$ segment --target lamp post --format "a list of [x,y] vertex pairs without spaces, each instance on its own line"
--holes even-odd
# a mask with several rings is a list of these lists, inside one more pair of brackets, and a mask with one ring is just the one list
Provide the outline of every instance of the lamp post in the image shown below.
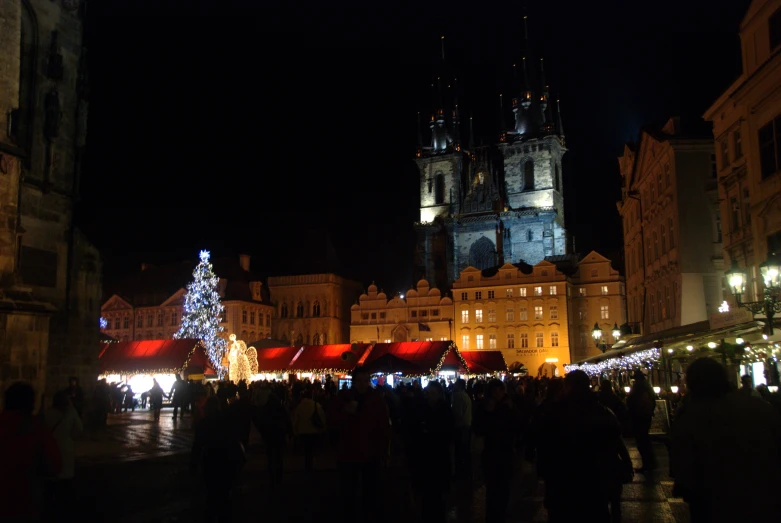
[[748,302],[742,302],[742,296],[745,291],[747,276],[746,271],[740,269],[734,259],[732,268],[725,274],[728,285],[736,300],[738,306],[746,309],[755,315],[764,314],[766,318],[766,332],[768,336],[773,334],[773,319],[776,313],[781,312],[781,302],[777,298],[778,291],[781,286],[781,263],[775,253],[772,253],[766,262],[760,264],[760,271],[764,281],[763,300]]
[[603,333],[596,321],[594,327],[592,331],[592,337],[594,338],[596,347],[600,349],[603,353],[607,350],[607,346],[603,338]]

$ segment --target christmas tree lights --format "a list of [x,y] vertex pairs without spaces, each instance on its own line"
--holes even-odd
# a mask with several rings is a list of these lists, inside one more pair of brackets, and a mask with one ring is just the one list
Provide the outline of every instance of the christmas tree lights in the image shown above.
[[187,292],[185,296],[184,310],[179,329],[174,335],[175,339],[185,338],[200,339],[212,364],[220,379],[224,376],[226,369],[221,365],[226,349],[226,341],[218,335],[224,330],[220,325],[220,318],[224,309],[218,292],[218,277],[214,274],[208,251],[202,250],[199,255],[200,261],[193,271],[193,281],[187,285]]

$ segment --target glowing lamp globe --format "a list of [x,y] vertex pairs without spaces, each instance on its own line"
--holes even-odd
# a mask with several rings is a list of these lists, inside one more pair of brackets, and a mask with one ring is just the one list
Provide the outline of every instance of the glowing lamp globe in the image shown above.
[[614,326],[612,331],[612,335],[615,340],[619,339],[621,335],[621,332],[618,326],[617,327],[617,323],[614,323]]
[[778,288],[781,281],[781,263],[775,253],[772,253],[766,261],[760,265],[760,270],[766,287],[773,288]]
[[744,293],[746,280],[746,272],[742,270],[738,267],[737,262],[733,261],[733,265],[731,269],[725,273],[728,285],[731,291],[735,297],[740,297]]
[[679,391],[679,387],[677,386],[671,386],[670,388],[672,393],[675,394],[677,394]]
[[597,323],[596,322],[592,331],[592,337],[596,340],[594,341],[599,341],[601,338],[603,333],[602,332]]

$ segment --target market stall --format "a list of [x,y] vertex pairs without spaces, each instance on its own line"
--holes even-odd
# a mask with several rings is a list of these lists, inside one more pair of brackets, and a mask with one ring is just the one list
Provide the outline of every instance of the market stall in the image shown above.
[[269,348],[257,350],[258,373],[252,378],[256,380],[286,380],[290,372],[289,365],[301,348],[293,346],[282,346],[284,347]]
[[[380,343],[373,345],[359,364],[374,369],[376,373],[386,376],[386,382],[388,376],[398,376],[406,378],[420,378],[424,385],[432,377],[454,380],[460,374],[468,373],[468,365],[453,342],[449,341],[434,341],[430,342],[412,342]],[[398,370],[399,360],[406,362],[409,366],[403,370]],[[394,358],[385,357],[390,353]]]
[[323,380],[325,375],[343,378],[353,370],[369,348],[370,344],[330,344],[326,345],[309,345],[300,347],[288,367],[288,372],[295,374],[301,379],[306,378]]
[[460,352],[467,364],[469,375],[485,375],[504,374],[508,373],[508,367],[501,351],[495,350],[481,350],[479,351],[462,351]]

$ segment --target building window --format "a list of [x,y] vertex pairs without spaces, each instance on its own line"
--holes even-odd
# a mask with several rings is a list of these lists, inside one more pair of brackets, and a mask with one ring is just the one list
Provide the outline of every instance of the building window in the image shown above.
[[298,302],[296,308],[296,316],[300,318],[304,316],[304,308],[302,302]]
[[524,287],[520,288],[519,289],[519,296],[522,297],[526,297],[527,295],[527,289]]
[[368,320],[369,318],[369,314],[367,313],[362,313],[362,320]]
[[321,313],[321,309],[319,301],[315,301],[312,308],[312,313],[313,317],[320,317]]
[[462,346],[461,350],[468,350],[469,348],[469,335],[462,335]]
[[[431,315],[435,317],[438,317],[440,312],[439,309],[432,309],[431,311]],[[385,313],[381,313],[383,318]]]
[[656,231],[653,231],[652,235],[653,243],[653,259],[655,260],[659,258],[659,251],[658,236]]
[[511,334],[507,334],[507,348],[511,349],[515,348],[515,343],[514,334],[510,333]]
[[482,298],[482,291],[476,291],[475,294],[475,300],[481,300]]
[[513,289],[511,288],[509,288],[505,290],[505,294],[507,298],[512,298],[513,296]]
[[147,317],[147,327],[151,327],[153,324],[153,316],[152,314],[148,314]]
[[552,295],[557,295],[557,287],[555,286],[550,286],[549,289],[549,294]]
[[427,317],[428,315],[428,310],[421,310],[420,312],[420,316],[423,317]]
[[519,310],[519,320],[522,321],[527,321],[528,319],[527,308],[525,307],[520,307]]
[[475,312],[475,322],[478,323],[482,323],[483,319],[482,309],[476,309]]
[[377,314],[376,312],[372,312],[370,318],[371,316],[371,320],[376,320],[377,318]]
[[673,221],[672,217],[669,217],[668,220],[669,243],[670,250],[671,248],[672,250],[675,246],[675,238],[674,234]]
[[558,310],[557,305],[551,305],[549,309],[549,315],[550,319],[558,319]]
[[543,318],[543,307],[541,306],[534,306],[534,319],[537,320],[542,320]]
[[559,337],[558,332],[552,332],[551,335],[551,346],[554,347],[558,347],[559,345]]
[[124,329],[128,329],[129,327],[129,316],[127,315],[125,315],[123,319],[123,327]]
[[[270,324],[271,314],[267,314],[265,320],[265,325],[266,327],[270,327]],[[325,335],[326,334],[322,335],[325,336]],[[325,344],[325,342],[322,343]],[[323,339],[325,339],[324,337]]]
[[541,296],[542,294],[542,288],[541,286],[538,286],[534,287],[534,295],[537,296]]
[[657,176],[657,188],[660,198],[664,191],[664,188],[662,184],[662,173],[658,171]]
[[495,349],[497,348],[497,344],[496,335],[494,334],[490,334],[489,337],[489,349]]
[[416,310],[412,310],[411,313],[411,317],[413,318],[417,318],[417,312]]
[[114,321],[114,329],[117,330],[120,328],[120,318],[116,317]]
[[758,134],[762,179],[766,178],[781,170],[781,159],[779,155],[781,147],[781,122],[781,116],[775,117],[775,119],[759,129]]
[[601,288],[601,294],[604,295],[608,295],[609,293],[609,289],[607,285],[602,285]]
[[444,203],[445,199],[445,182],[443,174],[437,174],[435,178],[435,204],[440,205]]
[[736,197],[732,197],[730,200],[731,213],[732,225],[732,230],[735,231],[739,229],[740,225],[740,207],[738,201]]
[[742,145],[741,132],[739,129],[734,131],[732,135],[733,139],[734,158],[737,160],[743,157]]
[[467,310],[462,310],[461,313],[461,319],[462,323],[468,323],[469,321],[469,311]]
[[536,335],[536,348],[540,348],[544,347],[544,334],[541,332],[537,332]]
[[172,312],[171,315],[171,326],[176,326],[177,324],[177,314],[176,312]]
[[467,278],[468,283],[469,282],[472,282],[474,279],[475,278],[471,275],[470,274]]
[[433,340],[433,338],[429,337],[428,337],[424,339],[427,342],[432,342]]
[[247,312],[246,310],[242,310],[241,313],[241,322],[242,324],[246,324],[247,322]]
[[483,334],[477,334],[476,337],[476,349],[481,350],[484,348],[483,343]]
[[255,325],[255,311],[250,311],[250,325]]
[[781,45],[781,9],[778,9],[770,16],[768,21],[769,25],[769,36],[770,50],[771,52],[775,50],[775,48]]
[[288,316],[288,308],[286,304],[284,302],[281,306],[280,311],[280,317],[283,318],[287,318]]
[[157,321],[157,326],[163,326],[164,320],[164,313],[162,312],[158,312]]
[[[447,341],[450,339],[447,337],[440,337],[440,341]],[[388,342],[392,341],[390,340],[386,341]]]
[[664,294],[665,304],[664,313],[665,317],[671,316],[672,311],[671,304],[670,295],[670,291],[669,287],[666,286],[664,289]]
[[726,139],[721,142],[720,141],[721,164],[722,169],[726,168],[729,164],[728,144]]
[[600,318],[603,319],[609,319],[609,305],[604,304],[606,305],[600,305]]
[[508,309],[506,309],[506,321],[510,322],[514,321],[514,309],[510,308]]
[[466,292],[461,292],[461,300],[465,301],[468,300],[468,293]]
[[521,348],[528,348],[528,334],[526,333],[521,333],[520,336]]
[[534,190],[534,164],[532,160],[527,160],[524,166],[523,172],[524,174],[524,185],[523,190]]
[[379,314],[379,318],[381,319],[385,319],[386,317],[386,312],[380,312]]
[[579,296],[583,297],[586,296],[586,288],[582,287],[578,289],[579,293]]
[[488,293],[488,299],[495,299],[495,291],[493,290],[489,290]]
[[667,236],[665,223],[660,226],[661,247],[661,251],[663,255],[667,252]]
[[137,318],[137,326],[138,328],[142,328],[143,326],[143,316],[141,315],[140,314]]
[[744,222],[748,227],[751,223],[751,208],[749,190],[746,188],[744,188],[743,193],[744,215]]
[[488,322],[491,323],[495,323],[496,321],[496,310],[494,309],[489,309],[488,312]]

